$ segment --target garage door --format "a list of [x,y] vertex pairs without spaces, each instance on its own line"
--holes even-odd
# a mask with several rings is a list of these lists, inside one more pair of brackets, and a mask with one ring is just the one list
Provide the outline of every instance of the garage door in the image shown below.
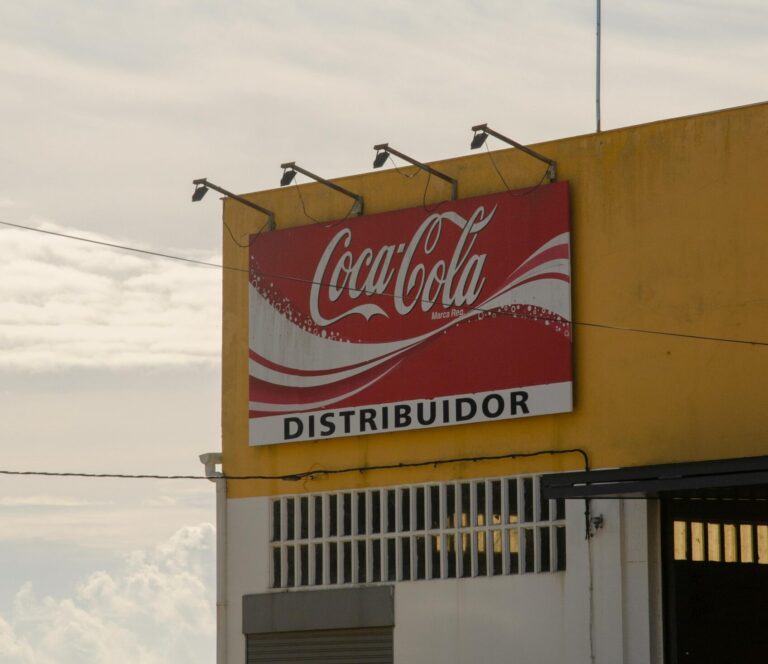
[[325,630],[265,633],[247,635],[247,664],[285,663],[308,664],[336,662],[348,662],[358,664],[391,664],[393,660],[393,631],[391,627],[377,628]]
[[677,499],[664,502],[665,522],[665,569],[667,660],[672,664],[765,664],[768,660],[768,631],[765,626],[768,613],[768,499],[707,499],[689,500]]

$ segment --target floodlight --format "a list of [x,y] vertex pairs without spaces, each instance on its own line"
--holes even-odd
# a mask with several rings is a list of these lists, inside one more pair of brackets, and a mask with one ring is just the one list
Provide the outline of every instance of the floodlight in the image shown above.
[[382,167],[386,162],[389,157],[389,153],[386,151],[379,151],[376,155],[373,164],[373,168],[377,169]]
[[289,169],[284,170],[284,171],[280,181],[280,186],[286,186],[290,184],[294,179],[296,175],[296,171]]
[[472,139],[471,145],[471,149],[478,149],[484,144],[488,137],[487,133],[483,131],[480,131],[475,133]]
[[195,187],[192,197],[193,202],[200,201],[205,195],[209,189],[213,189],[221,194],[255,210],[267,216],[267,226],[269,230],[276,230],[275,213],[263,207],[225,189],[209,181],[205,178],[193,180]]
[[195,189],[192,195],[192,201],[195,202],[201,201],[208,191],[208,187],[204,185],[198,185]]

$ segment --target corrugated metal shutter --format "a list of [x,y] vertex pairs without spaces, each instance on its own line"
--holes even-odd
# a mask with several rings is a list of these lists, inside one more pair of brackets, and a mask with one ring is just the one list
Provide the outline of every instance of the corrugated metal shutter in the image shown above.
[[316,664],[335,662],[346,662],[358,664],[393,664],[393,631],[391,627],[376,628],[308,631],[280,632],[247,635],[247,664],[281,663],[286,664]]

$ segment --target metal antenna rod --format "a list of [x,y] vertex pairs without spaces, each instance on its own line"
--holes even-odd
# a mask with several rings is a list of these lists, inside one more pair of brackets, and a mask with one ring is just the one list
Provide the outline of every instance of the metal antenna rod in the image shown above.
[[596,0],[596,130],[599,134],[601,130],[601,101],[600,97],[601,89],[601,0]]

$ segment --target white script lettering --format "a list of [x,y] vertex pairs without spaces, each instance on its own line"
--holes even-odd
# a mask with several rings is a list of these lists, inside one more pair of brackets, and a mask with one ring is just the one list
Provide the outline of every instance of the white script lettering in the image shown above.
[[[489,224],[495,213],[495,207],[487,214],[481,205],[467,220],[455,212],[434,213],[423,221],[409,242],[382,246],[377,251],[367,246],[356,258],[349,249],[352,238],[352,228],[342,229],[331,239],[318,262],[310,292],[310,313],[317,326],[327,326],[353,314],[362,315],[367,321],[378,315],[389,317],[381,306],[369,302],[352,306],[338,314],[327,318],[321,312],[321,299],[325,296],[327,303],[336,303],[345,295],[353,302],[364,295],[370,297],[387,294],[387,288],[394,282],[392,294],[395,312],[403,316],[409,314],[418,303],[422,312],[429,312],[437,302],[446,310],[453,306],[470,306],[477,300],[485,283],[482,273],[487,254],[472,254],[479,233]],[[432,256],[440,244],[445,221],[452,223],[462,230],[449,260],[437,259],[429,266],[415,259],[415,255]],[[392,264],[402,255],[399,266]]]

